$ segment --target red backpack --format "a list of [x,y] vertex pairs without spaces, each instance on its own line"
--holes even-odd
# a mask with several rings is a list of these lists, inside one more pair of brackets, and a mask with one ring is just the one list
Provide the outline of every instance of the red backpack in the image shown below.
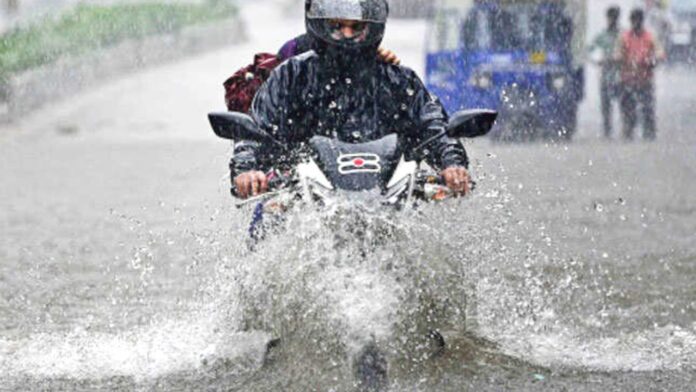
[[265,53],[259,53],[254,56],[253,63],[237,71],[228,79],[224,82],[225,92],[225,100],[228,110],[237,112],[248,113],[255,95],[261,86],[268,78],[272,70],[278,66],[281,62],[275,54]]

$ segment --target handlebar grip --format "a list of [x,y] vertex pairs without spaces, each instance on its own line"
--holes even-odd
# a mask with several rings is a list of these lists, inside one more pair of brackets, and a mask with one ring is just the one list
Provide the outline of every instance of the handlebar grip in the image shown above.
[[[265,173],[268,185],[268,189],[267,192],[271,192],[280,188],[284,185],[285,181],[283,177],[278,175],[274,172]],[[240,198],[237,189],[234,178],[233,177],[230,191],[231,195],[236,198]]]
[[[436,178],[434,183],[440,185],[445,186],[447,185],[443,177],[439,175],[433,177],[437,177]],[[473,192],[477,186],[477,182],[473,180],[469,180],[469,188],[471,192]]]
[[[433,184],[445,187],[447,187],[447,186],[446,182],[442,176],[438,175],[431,175],[433,176],[429,176],[425,179],[424,184]],[[477,185],[476,181],[471,180],[469,183],[469,188],[470,192],[472,192],[476,189]]]

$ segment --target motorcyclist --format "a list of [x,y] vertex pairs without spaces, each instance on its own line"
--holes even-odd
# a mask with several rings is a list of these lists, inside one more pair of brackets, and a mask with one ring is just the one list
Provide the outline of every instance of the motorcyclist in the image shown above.
[[[298,152],[303,144],[316,135],[335,137],[345,142],[364,142],[378,139],[390,133],[398,134],[402,149],[409,159],[424,159],[432,166],[438,169],[447,186],[457,195],[469,193],[469,178],[466,153],[462,145],[446,136],[447,115],[438,100],[429,93],[415,73],[408,68],[379,61],[375,54],[384,35],[388,9],[387,0],[307,0],[305,7],[306,28],[314,50],[290,59],[275,69],[256,95],[251,112],[257,124],[293,152]],[[232,163],[235,191],[238,197],[245,198],[266,192],[269,187],[265,171],[289,158],[272,146],[249,142],[237,143]]]

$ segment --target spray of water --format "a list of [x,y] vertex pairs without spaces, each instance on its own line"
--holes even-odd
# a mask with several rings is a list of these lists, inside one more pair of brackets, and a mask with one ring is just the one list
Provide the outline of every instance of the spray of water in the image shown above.
[[[0,340],[0,367],[6,375],[42,378],[98,379],[125,375],[145,384],[175,375],[207,373],[223,361],[226,377],[242,379],[251,375],[247,385],[265,385],[261,369],[275,368],[287,380],[325,380],[327,385],[351,385],[354,356],[368,344],[374,343],[388,356],[395,380],[430,364],[426,333],[434,328],[449,336],[476,335],[494,343],[495,351],[536,364],[598,370],[648,370],[693,368],[696,351],[696,329],[672,325],[612,333],[608,319],[617,316],[608,295],[613,286],[600,283],[590,264],[580,260],[553,242],[553,235],[537,223],[519,220],[515,213],[520,208],[503,182],[491,180],[474,198],[424,206],[417,211],[357,208],[354,200],[338,200],[328,208],[291,210],[253,251],[248,248],[246,225],[249,211],[236,211],[215,215],[215,230],[197,234],[196,241],[184,250],[201,263],[213,263],[217,266],[194,300],[194,313],[162,315],[148,325],[110,334],[80,329],[67,333],[39,334],[18,340]],[[275,365],[269,361],[266,343],[275,338],[282,339]],[[181,246],[167,240],[165,247]],[[151,254],[139,248],[135,255]],[[149,247],[162,246],[150,240]]]

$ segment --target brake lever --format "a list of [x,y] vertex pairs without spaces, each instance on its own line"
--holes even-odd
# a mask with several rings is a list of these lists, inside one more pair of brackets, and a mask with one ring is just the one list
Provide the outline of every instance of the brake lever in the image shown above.
[[244,207],[250,204],[254,204],[260,202],[265,201],[281,194],[286,190],[281,188],[280,190],[269,192],[249,198],[245,199],[241,199],[235,203],[235,207],[239,209]]

